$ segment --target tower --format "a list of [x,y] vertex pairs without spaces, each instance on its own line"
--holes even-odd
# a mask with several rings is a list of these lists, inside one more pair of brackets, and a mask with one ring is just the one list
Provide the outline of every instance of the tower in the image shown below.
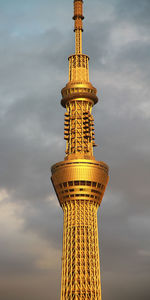
[[108,180],[108,166],[103,162],[96,161],[93,155],[93,147],[95,147],[94,126],[94,119],[92,115],[92,107],[98,102],[97,91],[89,81],[89,57],[82,53],[82,36],[83,28],[82,24],[83,18],[83,0],[74,0],[74,13],[75,53],[69,57],[69,81],[61,91],[62,95],[61,105],[65,108],[64,133],[64,138],[66,141],[66,155],[64,161],[58,163],[52,166],[51,170],[52,174],[51,179],[61,207],[62,207],[64,215],[63,236],[62,269],[61,294],[61,300],[101,300],[100,266],[99,257],[97,214],[98,208],[102,200]]

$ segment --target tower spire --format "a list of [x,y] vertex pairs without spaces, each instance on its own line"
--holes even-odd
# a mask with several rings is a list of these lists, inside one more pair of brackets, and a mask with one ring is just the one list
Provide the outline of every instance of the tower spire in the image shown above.
[[75,40],[75,54],[82,54],[82,39],[83,25],[82,20],[84,19],[83,12],[83,0],[74,0],[74,14],[73,18],[75,22],[74,23]]

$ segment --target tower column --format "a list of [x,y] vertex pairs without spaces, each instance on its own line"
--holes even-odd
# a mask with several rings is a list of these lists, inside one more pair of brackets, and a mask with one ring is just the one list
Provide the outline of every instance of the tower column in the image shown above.
[[92,201],[80,200],[75,200],[63,204],[62,208],[64,212],[63,244],[62,270],[62,274],[63,282],[62,280],[61,300],[73,299],[78,300],[86,299],[87,300],[97,300],[101,299],[100,271],[99,258],[98,236],[97,225],[97,213],[98,205],[93,203]]
[[98,237],[97,214],[97,210],[100,205],[108,182],[108,176],[109,168],[104,162],[96,160],[93,154],[93,150],[95,146],[94,118],[92,114],[92,108],[98,102],[97,91],[89,81],[89,57],[82,53],[83,11],[83,0],[74,0],[74,14],[73,18],[75,22],[74,28],[75,34],[75,53],[69,57],[69,81],[61,92],[62,96],[61,105],[65,108],[64,129],[64,138],[66,141],[66,155],[63,161],[53,165],[51,169],[52,175],[51,179],[57,196],[64,215],[63,234],[62,271],[61,292],[61,300],[101,300],[100,266],[99,255]]

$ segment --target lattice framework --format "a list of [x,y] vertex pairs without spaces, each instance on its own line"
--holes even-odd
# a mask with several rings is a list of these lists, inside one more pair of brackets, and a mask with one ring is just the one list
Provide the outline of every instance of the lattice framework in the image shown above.
[[65,202],[62,207],[64,212],[63,244],[62,271],[62,289],[61,300],[68,300],[72,299],[79,300],[98,300],[101,298],[100,277],[99,252],[98,240],[97,219],[97,213],[98,205],[92,201],[81,200]]
[[66,107],[67,111],[65,114],[65,118],[64,137],[67,141],[66,146],[66,154],[79,153],[90,153],[90,155],[93,155],[93,146],[96,146],[95,142],[94,127],[94,119],[91,113],[92,109],[92,103],[86,100],[75,100],[77,101],[72,101],[68,103]]

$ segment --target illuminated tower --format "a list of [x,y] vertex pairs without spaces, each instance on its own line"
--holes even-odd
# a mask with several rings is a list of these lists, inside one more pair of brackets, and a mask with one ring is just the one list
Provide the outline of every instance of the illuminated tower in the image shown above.
[[64,138],[66,141],[66,156],[64,160],[52,166],[52,182],[54,187],[61,207],[62,207],[64,215],[63,240],[62,265],[61,300],[90,300],[101,300],[100,266],[99,257],[97,214],[98,208],[102,200],[108,180],[108,166],[103,162],[96,161],[93,155],[93,149],[96,145],[94,135],[94,119],[92,115],[92,107],[98,102],[97,91],[89,81],[89,57],[82,53],[82,35],[83,29],[82,25],[83,15],[83,0],[74,0],[74,17],[75,25],[74,29],[75,33],[75,53],[69,57],[69,81],[65,87],[61,90],[62,96],[61,104],[66,109],[64,125]]

